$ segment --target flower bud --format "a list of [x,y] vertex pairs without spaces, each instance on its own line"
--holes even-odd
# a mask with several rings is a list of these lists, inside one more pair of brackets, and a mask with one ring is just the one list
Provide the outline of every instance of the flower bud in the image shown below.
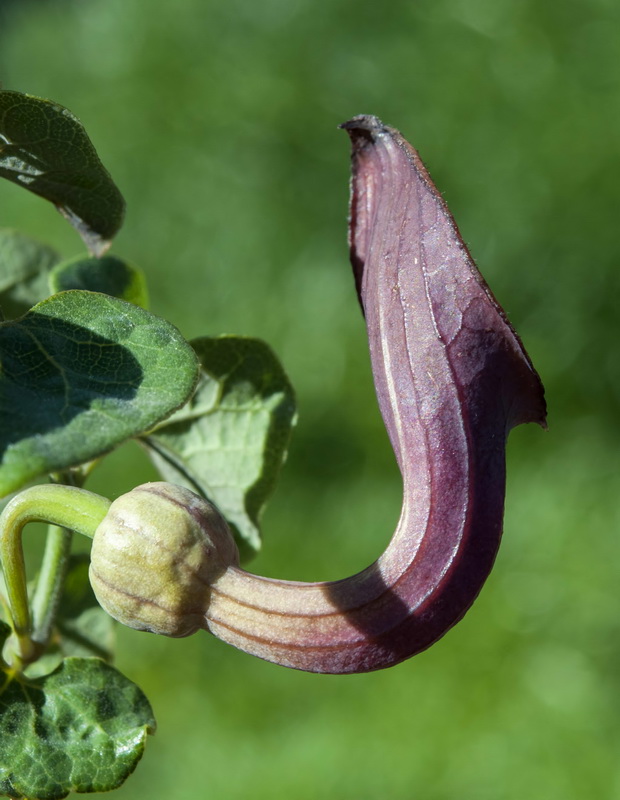
[[99,603],[111,616],[129,627],[175,637],[187,636],[202,627],[212,584],[229,566],[236,566],[239,560],[237,548],[227,523],[214,506],[187,489],[163,482],[142,484],[115,500],[94,534],[89,575],[92,587]]

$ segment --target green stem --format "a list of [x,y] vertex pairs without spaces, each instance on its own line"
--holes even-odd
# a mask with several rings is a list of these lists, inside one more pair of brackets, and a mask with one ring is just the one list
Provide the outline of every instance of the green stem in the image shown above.
[[45,646],[49,639],[53,622],[61,596],[68,567],[72,536],[72,532],[66,528],[50,525],[48,529],[44,554],[36,587],[32,599],[32,606],[33,628],[32,639],[40,646]]
[[53,484],[47,484],[29,488],[16,495],[7,505],[0,516],[0,560],[4,574],[12,619],[21,659],[25,662],[32,658],[35,649],[31,636],[31,623],[26,582],[26,575],[21,536],[23,527],[33,521],[45,522],[75,531],[92,538],[99,524],[107,513],[110,503],[108,499],[76,487]]
[[[33,630],[31,638],[41,650],[47,645],[57,610],[62,594],[68,568],[73,533],[66,528],[50,525],[47,534],[45,548],[40,571],[32,599],[31,607],[33,619]],[[52,483],[77,487],[81,488],[86,475],[81,467],[80,470],[67,470],[52,475]]]

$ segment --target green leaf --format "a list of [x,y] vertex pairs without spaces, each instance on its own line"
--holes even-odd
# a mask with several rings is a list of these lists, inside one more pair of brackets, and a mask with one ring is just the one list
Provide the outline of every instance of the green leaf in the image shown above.
[[54,800],[65,797],[71,792],[101,792],[118,788],[134,770],[143,753],[147,734],[155,731],[155,722],[150,704],[140,689],[111,666],[98,659],[68,658],[52,673],[38,680],[10,679],[5,675],[6,684],[0,691],[0,793],[15,798],[28,798],[32,800]]
[[286,374],[273,352],[263,341],[246,338],[226,336],[218,338],[201,338],[191,342],[200,360],[202,371],[197,390],[188,404],[144,439],[151,457],[164,479],[185,486],[206,497],[217,505],[235,531],[243,555],[248,556],[260,549],[259,520],[266,501],[273,491],[279,471],[285,459],[295,414],[294,393]]
[[58,294],[39,304],[18,321],[0,323],[0,496],[15,490],[38,476],[92,460],[128,438],[148,430],[183,404],[192,392],[198,375],[198,365],[194,352],[175,327],[152,314],[124,301],[97,293],[72,291]]
[[91,258],[79,257],[56,265],[50,276],[50,285],[51,293],[74,289],[94,291],[120,298],[144,308],[148,307],[148,297],[144,275],[138,268],[113,255],[106,255],[100,258]]
[[59,255],[51,248],[21,233],[6,229],[0,229],[0,307],[5,318],[15,318],[24,314],[31,307],[49,296],[49,272],[60,259]]
[[5,178],[52,202],[76,229],[86,244],[90,252],[96,255],[103,254],[122,225],[125,204],[121,194],[101,162],[94,147],[79,120],[67,109],[53,102],[14,91],[0,90],[0,176]]

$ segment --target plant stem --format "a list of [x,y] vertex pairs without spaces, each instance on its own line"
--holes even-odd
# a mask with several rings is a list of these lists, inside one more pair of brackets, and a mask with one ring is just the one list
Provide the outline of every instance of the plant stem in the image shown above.
[[69,562],[72,537],[72,532],[66,528],[50,525],[48,529],[45,548],[41,568],[32,600],[32,609],[33,625],[32,640],[42,647],[47,644],[62,592]]
[[[108,499],[76,487],[51,484],[29,487],[17,495],[7,504],[0,517],[0,560],[5,578],[10,609],[20,657],[25,663],[32,658],[36,649],[31,637],[32,630],[28,600],[25,567],[21,535],[23,527],[29,522],[38,521],[60,526],[92,538],[99,524],[106,514],[110,504]],[[58,541],[54,546],[55,551],[58,546]]]
[[[32,639],[40,649],[44,649],[49,640],[53,623],[61,597],[68,568],[73,533],[69,530],[55,525],[49,525],[41,567],[31,604],[33,620],[33,628]],[[52,483],[64,485],[82,487],[85,476],[71,470],[52,475]]]

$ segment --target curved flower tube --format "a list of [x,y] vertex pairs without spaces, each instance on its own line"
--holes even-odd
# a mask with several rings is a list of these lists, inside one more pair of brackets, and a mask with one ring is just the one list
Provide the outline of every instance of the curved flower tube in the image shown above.
[[358,293],[366,320],[375,385],[381,411],[404,480],[403,508],[397,528],[384,554],[366,570],[345,580],[310,584],[264,579],[231,566],[213,583],[206,613],[206,628],[225,641],[262,658],[297,669],[333,673],[363,672],[391,666],[427,648],[460,620],[477,596],[493,565],[501,537],[505,487],[505,441],[511,428],[526,421],[545,425],[544,389],[519,339],[474,264],[445,203],[416,152],[399,133],[372,116],[359,116],[342,126],[351,136],[353,169],[350,211],[350,249]]

